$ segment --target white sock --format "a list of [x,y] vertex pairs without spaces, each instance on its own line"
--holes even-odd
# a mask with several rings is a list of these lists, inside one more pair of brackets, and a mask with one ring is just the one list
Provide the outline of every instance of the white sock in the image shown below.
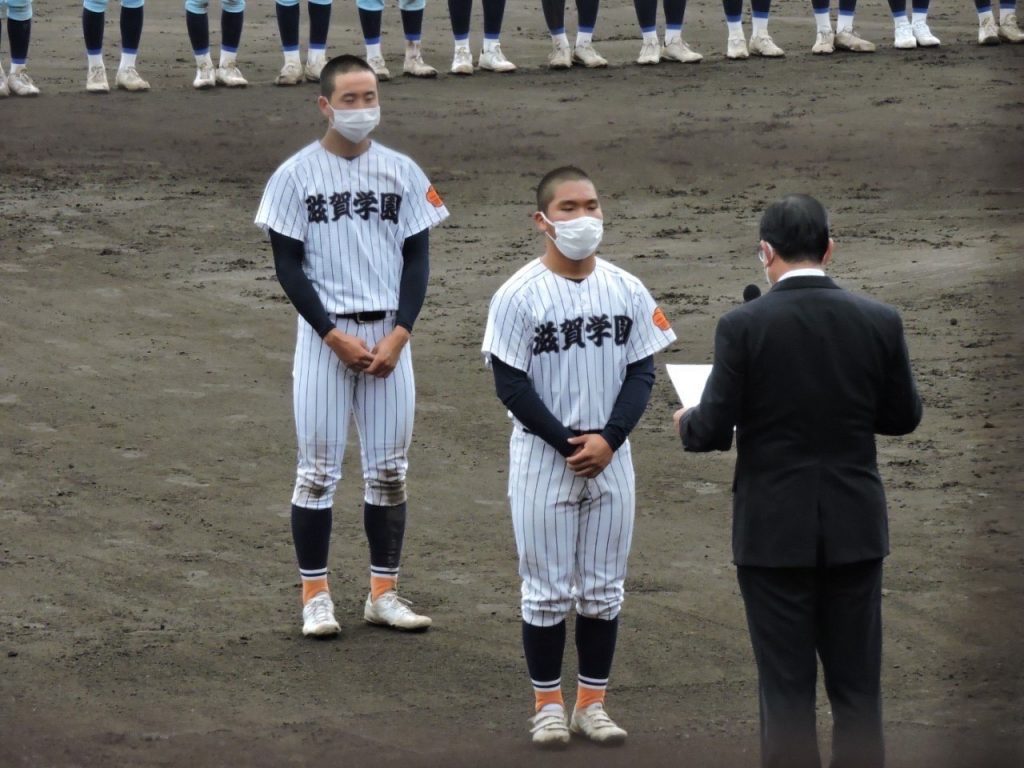
[[382,58],[381,43],[377,43],[375,44],[367,44],[366,47],[367,55],[367,59],[378,58]]
[[666,28],[665,33],[665,45],[667,46],[682,39],[682,29],[674,29]]
[[87,54],[88,66],[90,68],[98,66],[104,66],[103,57],[102,53],[98,54]]
[[567,34],[565,32],[556,35],[552,35],[552,40],[555,45],[561,48],[564,48],[569,46]]
[[1001,22],[1009,16],[1016,14],[1016,5],[1000,5],[999,10],[999,21]]
[[483,51],[489,53],[494,51],[499,45],[499,38],[487,38],[485,37],[483,41]]
[[768,19],[764,18],[752,17],[752,37],[762,36],[768,34],[767,25],[768,27]]
[[468,35],[462,38],[453,37],[454,43],[454,48],[457,49],[461,47],[464,48],[469,48],[469,39]]
[[853,28],[853,21],[854,17],[853,14],[845,14],[841,13],[837,19],[836,32],[852,32]]
[[233,66],[235,65],[237,58],[237,52],[232,52],[221,50],[219,58],[219,67],[223,68]]
[[583,46],[590,45],[592,41],[592,32],[578,32],[577,35],[575,45],[577,47]]
[[122,70],[135,67],[137,58],[137,53],[131,53],[131,54],[122,52],[119,65],[119,69]]
[[[313,49],[311,48],[307,50],[307,63],[311,65],[323,62],[326,57],[325,53],[325,49]],[[299,54],[297,50],[295,53],[297,62]]]
[[643,44],[658,44],[658,36],[656,31],[651,32],[646,32],[642,34],[642,40]]
[[26,68],[26,64],[22,63],[23,64],[16,64],[12,62],[10,70],[10,74],[13,75],[21,71]]
[[912,24],[926,24],[927,20],[928,10],[920,11],[914,10],[912,13]]
[[821,12],[815,11],[814,14],[817,32],[830,33],[832,30],[829,11],[830,10],[826,9]]
[[284,51],[283,54],[285,64],[293,63],[297,65],[301,65],[300,53],[297,49],[293,51]]
[[212,67],[212,60],[211,56],[207,51],[207,53],[195,56],[197,68],[201,68],[204,64],[208,66]]
[[727,21],[728,35],[729,38],[743,38],[744,36],[741,21]]
[[994,21],[994,15],[991,9],[978,13],[979,25],[982,25],[989,21]]

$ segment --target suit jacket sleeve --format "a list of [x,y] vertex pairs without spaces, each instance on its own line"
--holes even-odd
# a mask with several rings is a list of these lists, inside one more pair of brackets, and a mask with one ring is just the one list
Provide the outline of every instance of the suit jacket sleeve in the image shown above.
[[894,436],[909,434],[918,426],[922,417],[922,403],[916,387],[910,363],[908,350],[900,317],[896,313],[894,324],[894,335],[879,407],[876,418],[875,433]]
[[736,423],[739,415],[745,367],[745,355],[739,330],[727,314],[718,321],[715,334],[713,367],[699,405],[685,413],[680,423],[680,433],[684,450],[693,452],[724,451],[731,448]]

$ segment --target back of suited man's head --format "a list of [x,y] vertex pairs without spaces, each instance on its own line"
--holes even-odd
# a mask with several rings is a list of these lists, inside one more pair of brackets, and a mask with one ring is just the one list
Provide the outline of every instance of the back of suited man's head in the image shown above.
[[822,204],[813,197],[803,194],[791,194],[768,206],[760,220],[760,238],[768,243],[785,262],[812,261],[822,261],[829,244],[829,226],[827,212]]

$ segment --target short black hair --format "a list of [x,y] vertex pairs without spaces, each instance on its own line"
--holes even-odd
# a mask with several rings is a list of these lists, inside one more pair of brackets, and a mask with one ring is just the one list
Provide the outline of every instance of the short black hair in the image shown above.
[[329,100],[335,91],[335,80],[338,75],[356,71],[367,71],[376,74],[370,65],[363,59],[357,56],[349,54],[343,54],[330,59],[324,66],[320,75],[320,94]]
[[582,170],[576,166],[566,165],[555,169],[547,173],[541,180],[536,188],[537,209],[541,212],[546,214],[548,207],[554,198],[554,190],[561,183],[567,181],[588,181],[593,183],[589,176]]
[[790,194],[768,206],[760,221],[760,239],[768,242],[783,260],[789,262],[812,260],[821,261],[828,249],[830,236],[827,210],[819,201],[807,194]]

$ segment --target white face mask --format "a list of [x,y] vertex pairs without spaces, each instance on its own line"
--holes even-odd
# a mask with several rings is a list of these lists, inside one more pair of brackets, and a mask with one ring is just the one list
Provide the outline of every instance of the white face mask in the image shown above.
[[555,237],[548,236],[563,255],[572,260],[579,261],[587,258],[597,250],[603,235],[603,220],[592,216],[584,216],[565,221],[552,222],[541,212],[542,219],[555,228]]
[[380,110],[379,106],[362,109],[333,109],[333,117],[332,126],[340,135],[354,143],[359,143],[369,135],[380,122]]

